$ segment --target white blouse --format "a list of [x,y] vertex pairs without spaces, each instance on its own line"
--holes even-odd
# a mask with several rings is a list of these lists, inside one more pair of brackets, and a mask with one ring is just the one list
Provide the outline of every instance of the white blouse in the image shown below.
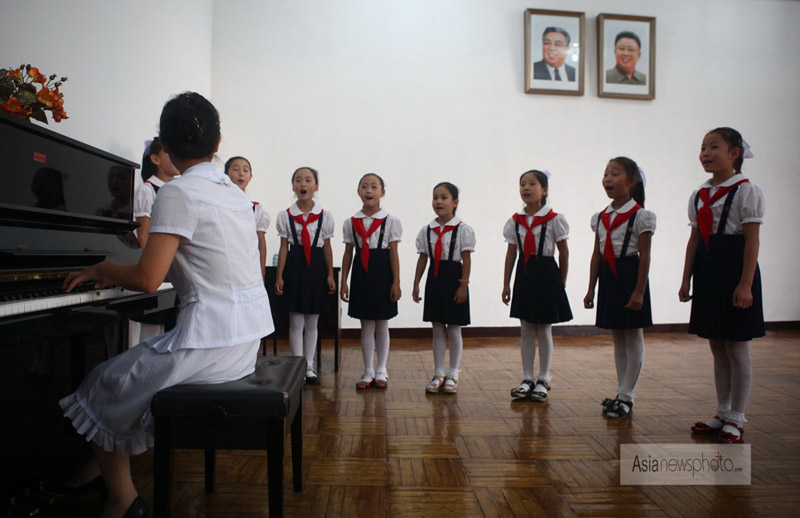
[[[461,253],[465,251],[474,252],[476,243],[474,230],[457,217],[454,217],[443,226],[459,225],[456,240],[452,261],[462,262]],[[416,243],[417,253],[427,255],[429,254],[429,249],[427,243],[427,238],[428,228],[444,227],[438,224],[435,219],[422,228],[416,238]],[[442,234],[442,260],[449,260],[449,252],[452,230]],[[430,231],[430,249],[435,251],[435,245],[438,239],[437,233]]]
[[[160,189],[166,183],[154,175],[137,188],[134,198],[134,218],[147,217],[151,217],[152,208],[156,198],[156,190],[154,186]],[[150,185],[146,182],[149,182],[153,185]]]
[[[563,214],[559,214],[551,220],[547,222],[547,226],[542,254],[544,256],[554,256],[556,243],[568,239],[569,230],[569,226]],[[504,226],[503,233],[506,243],[519,246],[519,242],[517,238],[516,223],[512,217],[508,219]],[[546,205],[533,216],[527,216],[524,207],[517,213],[527,217],[527,224],[531,224],[535,216],[541,217],[547,215],[551,209],[550,205]],[[541,226],[533,228],[534,245],[534,249],[538,255],[539,245],[539,239],[541,235]],[[528,230],[523,226],[519,224],[519,238],[523,244]]]
[[[282,211],[277,214],[276,223],[277,232],[280,237],[288,239],[290,245],[302,245],[302,225],[291,220],[295,227],[298,242],[295,244],[290,225],[290,218],[286,211]],[[333,237],[334,233],[335,225],[333,216],[330,211],[325,210],[322,219],[322,226],[316,247],[323,247],[325,240]],[[296,202],[288,209],[293,216],[302,215],[304,220],[308,220],[308,214],[318,214],[323,211],[322,207],[315,201],[309,213],[303,213],[297,206]],[[308,231],[313,243],[314,236],[319,223],[319,219],[307,225]]]
[[166,233],[180,236],[180,243],[170,268],[168,277],[178,293],[181,305],[176,327],[165,334],[147,341],[148,346],[159,352],[233,346],[268,335],[274,330],[269,303],[261,275],[252,205],[242,191],[223,172],[206,161],[192,167],[160,189],[152,214],[151,234]]
[[264,208],[262,204],[258,203],[254,203],[254,214],[257,232],[266,232],[271,224],[271,220],[269,214]]
[[[762,224],[765,211],[765,201],[764,196],[760,188],[751,182],[747,182],[739,185],[733,198],[724,234],[743,234],[743,223],[757,223]],[[697,227],[697,210],[703,206],[702,201],[698,200],[697,208],[695,208],[695,200],[700,189],[710,187],[709,195],[713,196],[720,187],[728,187],[746,178],[740,174],[736,174],[718,186],[711,186],[710,180],[702,184],[699,189],[695,190],[689,198],[688,211],[690,226]],[[717,232],[720,219],[727,195],[724,195],[710,206],[713,216],[712,235]]]
[[[366,230],[368,230],[375,219],[381,219],[386,218],[385,230],[381,248],[386,250],[389,246],[389,243],[401,241],[402,233],[402,226],[400,220],[383,209],[372,216],[366,216],[360,210],[352,217],[362,219]],[[352,221],[348,219],[343,222],[342,234],[343,232],[343,243],[364,246],[361,242],[361,238],[354,236]],[[368,246],[373,249],[376,248],[380,237],[380,228],[368,237]],[[355,240],[358,239],[358,244]]]
[[[630,256],[638,253],[638,239],[640,235],[645,232],[649,232],[654,233],[656,228],[656,217],[653,212],[645,209],[640,209],[636,214],[631,236],[626,255]],[[616,257],[620,257],[621,251],[625,236],[627,227],[627,223],[615,228],[612,232],[611,241]],[[598,227],[598,220],[600,217],[600,213],[595,213],[591,219],[591,229],[598,233],[600,252],[604,251],[606,236],[606,230],[601,221]],[[612,224],[617,214],[624,213],[632,209],[637,202],[632,199],[616,210],[610,205],[603,211],[610,214],[610,222]]]

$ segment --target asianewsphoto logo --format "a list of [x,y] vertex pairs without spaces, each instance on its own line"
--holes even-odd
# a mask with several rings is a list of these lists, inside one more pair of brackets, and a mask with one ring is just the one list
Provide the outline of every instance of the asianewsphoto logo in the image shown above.
[[750,485],[750,445],[700,445],[668,444],[632,445],[621,445],[620,468],[620,476],[622,485]]
[[663,472],[667,471],[674,472],[684,472],[691,473],[693,477],[697,472],[709,471],[716,472],[720,471],[727,472],[741,472],[744,468],[736,466],[732,458],[723,456],[719,451],[715,457],[707,458],[705,452],[701,452],[700,457],[683,457],[679,458],[655,457],[648,455],[647,458],[640,458],[638,454],[634,458],[631,468],[631,472],[648,473]]

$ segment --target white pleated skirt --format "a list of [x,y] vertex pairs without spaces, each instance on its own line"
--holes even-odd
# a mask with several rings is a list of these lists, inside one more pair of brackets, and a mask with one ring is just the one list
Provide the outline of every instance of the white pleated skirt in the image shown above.
[[153,422],[150,410],[151,399],[159,390],[180,384],[211,384],[232,381],[248,375],[254,371],[260,341],[255,340],[234,346],[217,348],[187,349],[160,353],[143,343],[96,366],[86,377],[74,393],[60,400],[59,404],[78,432],[108,452],[140,454],[153,445]]

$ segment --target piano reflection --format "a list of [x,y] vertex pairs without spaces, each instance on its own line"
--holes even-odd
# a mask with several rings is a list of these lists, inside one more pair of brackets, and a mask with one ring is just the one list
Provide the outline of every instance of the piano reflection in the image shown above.
[[66,295],[61,287],[66,274],[110,258],[129,265],[137,262],[141,253],[133,232],[138,224],[132,221],[132,201],[135,163],[0,112],[0,402],[3,416],[0,428],[0,516],[7,516],[14,497],[16,506],[30,481],[46,475],[53,463],[52,450],[66,432],[57,400],[72,391],[90,366],[127,348],[128,320],[172,308],[176,295],[168,283],[151,295],[117,288],[95,289],[91,282]]

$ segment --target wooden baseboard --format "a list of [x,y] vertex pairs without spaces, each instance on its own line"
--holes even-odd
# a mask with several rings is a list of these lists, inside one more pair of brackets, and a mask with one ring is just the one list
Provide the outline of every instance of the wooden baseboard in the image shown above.
[[[462,337],[518,337],[520,333],[520,327],[504,326],[491,327],[467,326],[462,329]],[[608,330],[602,329],[592,325],[566,325],[562,326],[552,326],[553,336],[588,336],[608,334]],[[391,328],[391,337],[396,338],[425,338],[430,336],[431,327],[415,327],[413,328]],[[656,324],[646,329],[645,333],[688,333],[688,323],[671,323],[669,324]],[[767,331],[783,331],[800,330],[800,321],[777,321],[765,323]],[[341,329],[342,339],[360,339],[360,329],[356,328]]]

